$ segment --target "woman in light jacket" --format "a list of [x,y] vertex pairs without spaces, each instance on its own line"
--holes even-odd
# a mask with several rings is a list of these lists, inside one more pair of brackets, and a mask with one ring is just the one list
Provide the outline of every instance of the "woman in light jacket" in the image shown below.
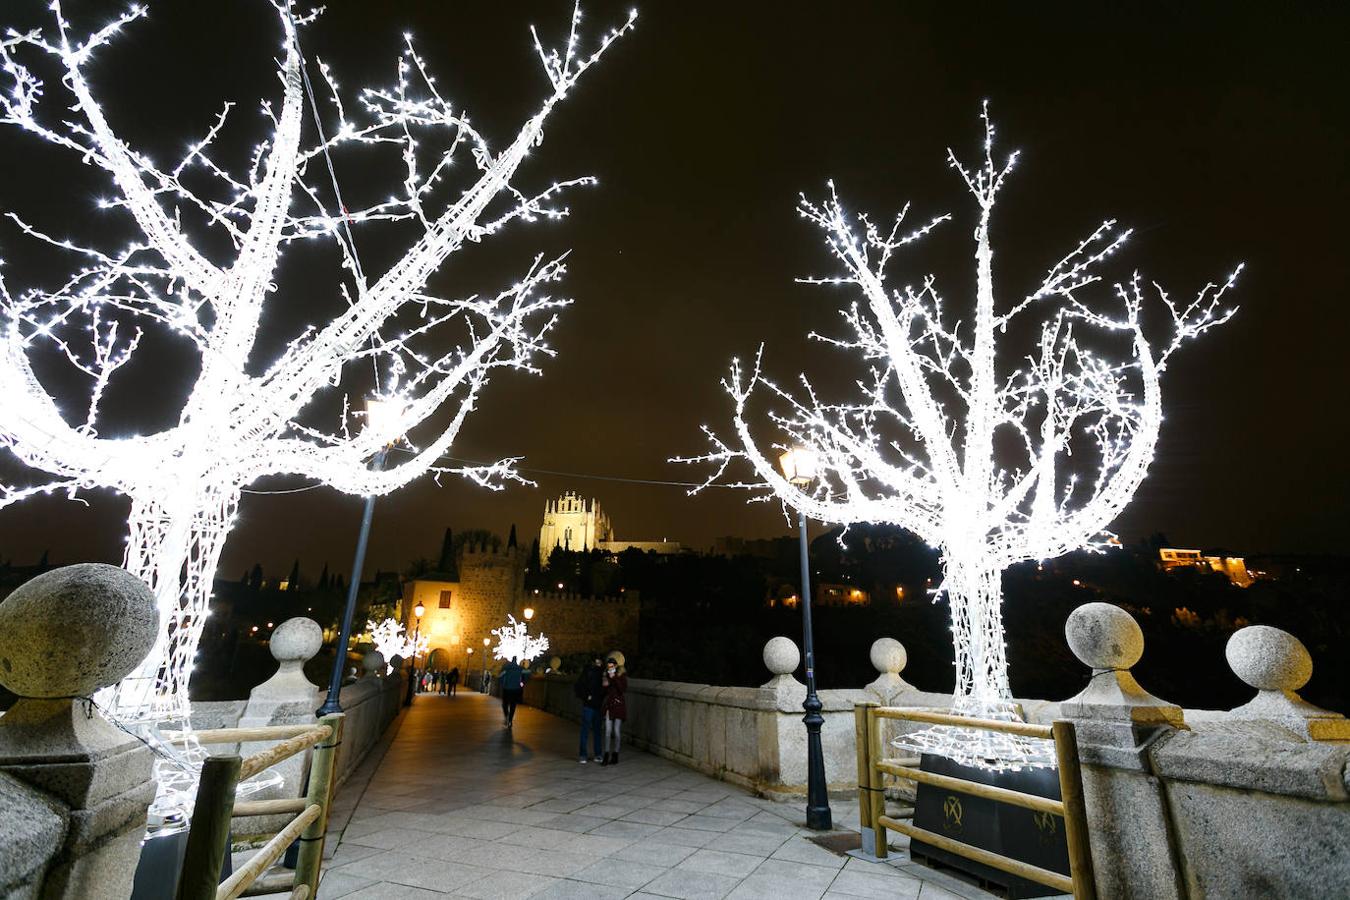
[[626,719],[626,691],[628,680],[624,667],[620,665],[614,657],[609,657],[601,683],[605,690],[605,696],[602,708],[604,719],[604,738],[603,745],[605,750],[601,765],[617,765],[621,740],[621,725]]

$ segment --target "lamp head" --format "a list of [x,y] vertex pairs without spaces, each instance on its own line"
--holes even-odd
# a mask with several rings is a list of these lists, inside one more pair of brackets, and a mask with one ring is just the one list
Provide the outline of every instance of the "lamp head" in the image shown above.
[[535,611],[532,607],[526,607],[523,611],[524,618],[528,621],[532,619],[534,615]]
[[491,639],[487,637],[483,638],[483,643],[484,647],[490,646]]
[[425,606],[419,601],[414,608],[415,616],[419,619],[423,617],[425,613]]
[[806,447],[794,446],[779,456],[779,461],[784,477],[791,483],[799,487],[805,487],[815,480],[818,474],[819,466],[819,456],[816,451]]
[[371,429],[380,434],[389,434],[388,443],[393,443],[401,434],[400,426],[405,408],[403,403],[393,398],[370,397],[366,402],[366,427]]

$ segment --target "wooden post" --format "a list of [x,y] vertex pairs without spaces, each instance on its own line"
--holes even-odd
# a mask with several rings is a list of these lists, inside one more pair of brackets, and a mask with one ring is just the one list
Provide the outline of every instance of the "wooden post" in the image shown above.
[[1066,721],[1055,721],[1052,725],[1064,813],[1067,846],[1075,900],[1096,900],[1095,882],[1087,824],[1085,800],[1074,724]]
[[331,728],[330,736],[315,746],[312,756],[307,789],[307,803],[319,805],[321,812],[300,836],[300,844],[294,884],[308,886],[310,897],[316,893],[319,879],[334,781],[334,771],[342,736],[345,714],[337,713],[325,716],[320,721]]
[[883,777],[876,764],[883,760],[881,727],[882,721],[877,714],[878,707],[872,705],[866,711],[866,723],[868,750],[870,761],[868,768],[868,793],[871,806],[871,819],[875,833],[876,850],[875,854],[878,859],[886,859],[888,852],[888,842],[886,830],[881,818],[885,815],[885,803]]
[[871,764],[870,747],[867,731],[867,711],[869,706],[876,706],[876,702],[867,701],[854,703],[855,719],[855,743],[857,762],[857,781],[859,792],[858,796],[860,824],[864,828],[871,828],[873,824],[870,797],[869,769]]
[[229,850],[229,835],[236,790],[242,761],[238,755],[223,757],[209,757],[204,761],[197,791],[184,860],[176,894],[177,900],[215,900],[225,855]]

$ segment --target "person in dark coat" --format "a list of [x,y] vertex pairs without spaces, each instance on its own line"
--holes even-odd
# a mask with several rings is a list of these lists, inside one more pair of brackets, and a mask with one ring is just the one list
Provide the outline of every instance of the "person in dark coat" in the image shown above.
[[579,754],[579,763],[584,764],[588,763],[587,744],[587,735],[591,735],[591,748],[594,762],[602,761],[602,748],[603,708],[606,692],[603,682],[604,666],[602,659],[597,655],[583,670],[574,685],[574,693],[582,703]]
[[523,686],[529,674],[519,665],[517,658],[513,657],[508,663],[504,665],[500,674],[500,690],[502,707],[506,728],[512,727],[516,708],[523,696]]
[[450,696],[455,696],[458,684],[460,681],[460,672],[458,667],[453,667],[449,674],[449,692]]
[[626,718],[626,691],[628,679],[624,667],[620,665],[613,656],[606,661],[606,668],[601,680],[606,692],[602,707],[604,718],[604,740],[605,752],[601,765],[617,765],[619,748],[621,741],[621,727]]

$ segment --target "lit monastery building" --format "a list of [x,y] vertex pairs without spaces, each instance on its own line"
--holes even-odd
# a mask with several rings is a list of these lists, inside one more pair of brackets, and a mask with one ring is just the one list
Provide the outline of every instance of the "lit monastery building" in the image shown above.
[[672,541],[621,541],[615,539],[611,521],[594,498],[587,501],[573,491],[566,491],[556,500],[547,502],[539,538],[540,565],[544,565],[555,548],[584,552],[594,549],[617,553],[630,549],[660,553],[678,553],[682,545]]
[[1196,568],[1202,570],[1209,570],[1223,575],[1240,588],[1250,586],[1255,580],[1245,564],[1244,558],[1224,555],[1207,555],[1198,550],[1189,549],[1163,548],[1159,551],[1159,565],[1165,572],[1181,568]]

